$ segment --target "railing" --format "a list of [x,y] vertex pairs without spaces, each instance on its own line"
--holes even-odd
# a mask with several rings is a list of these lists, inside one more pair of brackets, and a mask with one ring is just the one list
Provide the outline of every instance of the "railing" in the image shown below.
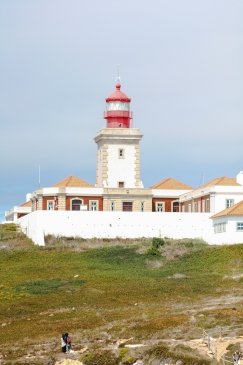
[[106,119],[110,117],[127,118],[132,119],[132,112],[124,110],[112,110],[108,111],[105,111],[104,114],[104,119]]
[[204,342],[207,346],[210,353],[211,352],[214,357],[217,358],[217,348],[215,344],[215,339],[211,336],[204,330],[203,331],[203,344]]
[[208,351],[212,354],[213,358],[219,363],[222,363],[222,365],[227,365],[227,363],[229,363],[234,364],[233,357],[234,356],[229,356],[224,354],[219,356],[217,348],[217,343],[218,341],[222,341],[228,338],[227,336],[223,336],[222,333],[226,334],[233,331],[235,329],[241,328],[242,330],[242,325],[235,325],[230,329],[222,331],[222,328],[219,328],[219,330],[213,331],[215,333],[215,337],[214,337],[203,329],[202,340],[207,346],[208,347]]

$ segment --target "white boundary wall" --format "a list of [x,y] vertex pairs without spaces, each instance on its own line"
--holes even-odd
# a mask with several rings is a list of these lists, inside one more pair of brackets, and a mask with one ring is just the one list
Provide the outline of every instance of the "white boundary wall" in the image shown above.
[[17,222],[23,231],[38,245],[44,245],[44,236],[49,234],[57,236],[92,238],[114,238],[118,237],[123,238],[158,237],[181,238],[200,238],[209,243],[225,243],[223,242],[216,242],[213,227],[213,223],[210,218],[211,213],[188,213],[134,212],[98,212],[88,211],[84,212],[80,211],[35,211],[21,218]]

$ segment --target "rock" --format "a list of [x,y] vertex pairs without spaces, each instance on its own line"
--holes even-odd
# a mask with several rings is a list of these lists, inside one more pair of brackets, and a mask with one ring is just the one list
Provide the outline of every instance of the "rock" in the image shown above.
[[144,365],[144,364],[142,360],[138,360],[134,363],[132,364],[134,365]]
[[82,354],[88,350],[88,347],[87,346],[83,348],[78,351],[78,352]]
[[83,365],[83,363],[77,360],[68,359],[65,359],[58,361],[54,364],[57,365]]
[[133,336],[132,338],[126,339],[118,339],[116,343],[118,347],[124,347],[126,343],[127,343],[133,340]]

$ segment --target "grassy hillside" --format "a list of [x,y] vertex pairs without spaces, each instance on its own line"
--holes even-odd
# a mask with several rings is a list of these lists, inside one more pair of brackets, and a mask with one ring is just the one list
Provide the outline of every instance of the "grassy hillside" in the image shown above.
[[54,241],[48,246],[44,248],[33,246],[28,241],[18,247],[17,243],[10,249],[3,239],[0,243],[0,325],[4,334],[0,338],[0,348],[3,352],[10,351],[6,356],[20,356],[26,347],[45,342],[47,337],[53,344],[53,352],[58,345],[61,332],[69,331],[76,338],[76,342],[90,343],[96,339],[109,338],[113,339],[134,337],[135,342],[139,341],[159,339],[181,339],[198,338],[202,335],[201,328],[214,329],[235,333],[235,326],[242,323],[243,315],[243,245],[213,247],[200,242],[190,240],[174,241],[166,240],[155,248],[149,240],[138,242],[121,241],[115,242],[101,242],[101,246],[94,240],[95,249],[88,249],[93,243],[82,241]]

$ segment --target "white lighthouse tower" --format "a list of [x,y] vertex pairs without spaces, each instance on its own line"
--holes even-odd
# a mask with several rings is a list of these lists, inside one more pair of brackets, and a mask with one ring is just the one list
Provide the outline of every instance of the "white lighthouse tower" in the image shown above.
[[142,135],[139,129],[131,127],[132,115],[130,111],[130,105],[131,99],[121,91],[121,86],[119,81],[117,80],[116,89],[110,96],[106,98],[106,110],[103,117],[106,119],[106,128],[100,130],[95,139],[97,146],[97,161],[96,184],[97,187],[122,189],[139,188],[143,187],[140,177],[140,145],[139,145]]

